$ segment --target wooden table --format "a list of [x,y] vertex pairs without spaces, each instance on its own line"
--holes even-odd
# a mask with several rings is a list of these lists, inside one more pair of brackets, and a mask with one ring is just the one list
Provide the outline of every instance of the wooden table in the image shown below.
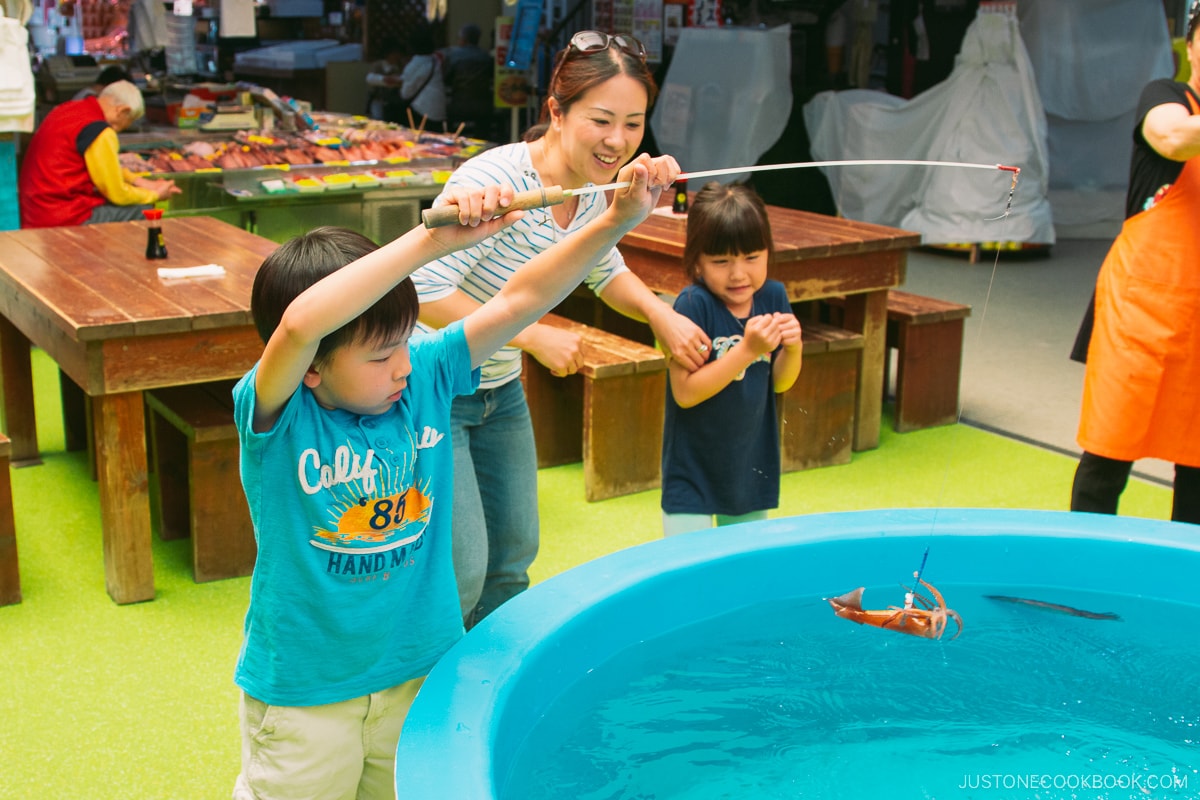
[[[886,353],[887,291],[904,281],[908,249],[920,244],[920,233],[775,206],[767,206],[776,253],[768,276],[784,284],[793,303],[841,295],[846,296],[844,327],[864,335],[864,347],[857,391],[853,449],[862,450],[878,447]],[[681,263],[686,232],[686,217],[655,213],[620,241],[619,248],[631,270],[654,291],[676,295],[692,281],[685,275]]]
[[[107,592],[118,604],[152,600],[154,591],[143,391],[159,387],[236,377],[245,373],[261,354],[262,344],[253,326],[249,308],[252,281],[263,259],[277,247],[276,243],[209,217],[163,219],[163,234],[170,257],[164,260],[146,260],[147,225],[144,221],[0,232],[0,353],[6,421],[14,463],[38,461],[29,344],[41,347],[91,398],[100,497]],[[164,282],[157,275],[157,267],[186,267],[215,263],[225,268],[225,277]]]

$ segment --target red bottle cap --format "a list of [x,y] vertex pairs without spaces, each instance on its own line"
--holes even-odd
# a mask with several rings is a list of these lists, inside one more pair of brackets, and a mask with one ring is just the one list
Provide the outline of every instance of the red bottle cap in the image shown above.
[[143,210],[143,214],[146,219],[152,221],[156,221],[162,219],[163,209],[147,209]]

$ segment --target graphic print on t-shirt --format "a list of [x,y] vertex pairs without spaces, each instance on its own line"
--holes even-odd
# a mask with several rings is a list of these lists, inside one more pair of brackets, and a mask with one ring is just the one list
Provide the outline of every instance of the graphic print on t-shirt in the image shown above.
[[326,490],[331,495],[329,506],[330,521],[327,527],[315,527],[309,543],[322,550],[356,556],[391,551],[417,543],[412,549],[416,549],[428,523],[433,502],[427,479],[421,487],[414,483],[413,460],[405,459],[399,464],[387,464],[387,454],[378,455],[374,449],[368,448],[365,454],[356,454],[348,444],[336,448],[332,464],[322,464],[318,452],[311,448],[302,452],[298,476],[306,494]]

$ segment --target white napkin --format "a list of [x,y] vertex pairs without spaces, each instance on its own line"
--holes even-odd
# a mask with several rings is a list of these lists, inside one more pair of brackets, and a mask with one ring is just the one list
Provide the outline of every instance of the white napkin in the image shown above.
[[209,264],[190,267],[172,268],[160,267],[157,271],[161,280],[173,280],[194,278],[221,277],[225,275],[225,268],[216,264]]

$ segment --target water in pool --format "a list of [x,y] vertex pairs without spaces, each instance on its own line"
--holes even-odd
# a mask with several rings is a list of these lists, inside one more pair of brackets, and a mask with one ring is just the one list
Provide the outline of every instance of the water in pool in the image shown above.
[[[572,686],[527,738],[501,788],[504,800],[764,800],[808,798],[865,800],[1065,798],[1200,798],[1200,646],[1194,606],[1090,592],[946,584],[938,587],[965,621],[965,631],[957,640],[931,641],[837,619],[827,603],[815,596],[746,608],[675,631],[649,645],[632,648],[597,666]],[[1091,619],[987,599],[990,594],[1023,596],[1094,612],[1116,612],[1120,620]],[[901,601],[899,586],[866,588],[864,607],[881,608]]]

